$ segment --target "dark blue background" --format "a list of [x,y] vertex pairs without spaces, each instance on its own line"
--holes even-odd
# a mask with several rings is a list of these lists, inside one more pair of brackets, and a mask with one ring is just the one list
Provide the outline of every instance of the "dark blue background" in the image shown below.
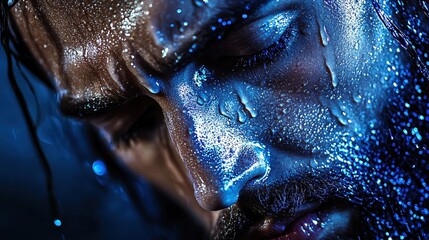
[[[130,199],[129,193],[120,179],[112,178],[110,174],[103,172],[103,160],[95,150],[90,139],[94,139],[88,132],[84,124],[64,117],[59,113],[55,94],[40,81],[24,69],[24,74],[30,81],[26,81],[18,68],[14,66],[16,79],[30,109],[32,118],[37,127],[37,134],[44,152],[47,156],[53,175],[54,192],[58,205],[62,227],[56,227],[47,189],[46,169],[44,169],[30,136],[30,132],[21,107],[7,77],[7,66],[5,54],[0,47],[0,239],[169,239],[201,239],[203,232],[194,219],[188,215],[173,201],[141,179],[137,179],[126,173],[125,179],[132,179],[131,183],[135,190],[140,208]],[[97,169],[92,168],[95,160],[102,167]]]

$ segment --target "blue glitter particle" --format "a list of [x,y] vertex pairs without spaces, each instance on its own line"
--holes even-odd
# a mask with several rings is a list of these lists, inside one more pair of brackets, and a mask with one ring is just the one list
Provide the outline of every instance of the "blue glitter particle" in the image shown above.
[[54,220],[54,225],[58,227],[60,227],[62,224],[61,220],[57,219]]

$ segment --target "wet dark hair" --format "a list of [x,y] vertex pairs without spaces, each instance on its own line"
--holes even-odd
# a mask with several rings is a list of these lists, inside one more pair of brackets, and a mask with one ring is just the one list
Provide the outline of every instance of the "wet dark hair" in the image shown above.
[[[23,51],[19,48],[25,48],[25,45],[17,42],[17,37],[11,30],[11,24],[9,20],[9,7],[14,6],[7,0],[1,0],[0,5],[0,35],[1,43],[6,54],[7,68],[7,75],[13,90],[17,98],[20,107],[23,109],[23,113],[27,126],[30,130],[30,136],[45,172],[47,187],[51,209],[54,220],[60,219],[58,205],[53,188],[53,174],[46,155],[41,146],[37,133],[37,125],[32,119],[29,107],[26,102],[25,97],[18,84],[15,75],[13,65],[15,63],[17,64],[17,68],[21,71],[20,63],[30,66],[29,63],[34,62],[31,57],[23,53],[29,51]],[[30,70],[41,79],[47,79],[39,68],[34,67]],[[52,87],[52,85],[45,81],[47,86]],[[33,94],[35,90],[30,87]],[[25,81],[30,81],[26,77]]]

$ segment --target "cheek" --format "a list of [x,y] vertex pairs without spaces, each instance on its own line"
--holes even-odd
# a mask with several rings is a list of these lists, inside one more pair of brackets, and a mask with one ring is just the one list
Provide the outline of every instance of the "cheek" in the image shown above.
[[272,97],[266,101],[261,102],[261,117],[265,124],[263,131],[265,131],[264,136],[269,138],[269,143],[280,149],[298,149],[304,152],[312,152],[319,148],[326,148],[326,147],[339,126],[338,122],[332,118],[332,112],[326,107],[321,105],[318,97],[314,94],[310,95],[301,94],[278,94],[272,93],[268,95]]

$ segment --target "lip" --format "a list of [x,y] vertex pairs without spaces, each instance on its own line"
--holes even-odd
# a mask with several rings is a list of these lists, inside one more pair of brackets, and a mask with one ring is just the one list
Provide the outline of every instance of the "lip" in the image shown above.
[[305,239],[309,240],[318,239],[327,239],[340,236],[347,236],[350,229],[353,217],[355,214],[353,209],[342,204],[330,204],[310,203],[303,205],[296,210],[294,216],[286,218],[273,217],[264,219],[260,224],[251,228],[243,239],[258,239],[281,240]]

